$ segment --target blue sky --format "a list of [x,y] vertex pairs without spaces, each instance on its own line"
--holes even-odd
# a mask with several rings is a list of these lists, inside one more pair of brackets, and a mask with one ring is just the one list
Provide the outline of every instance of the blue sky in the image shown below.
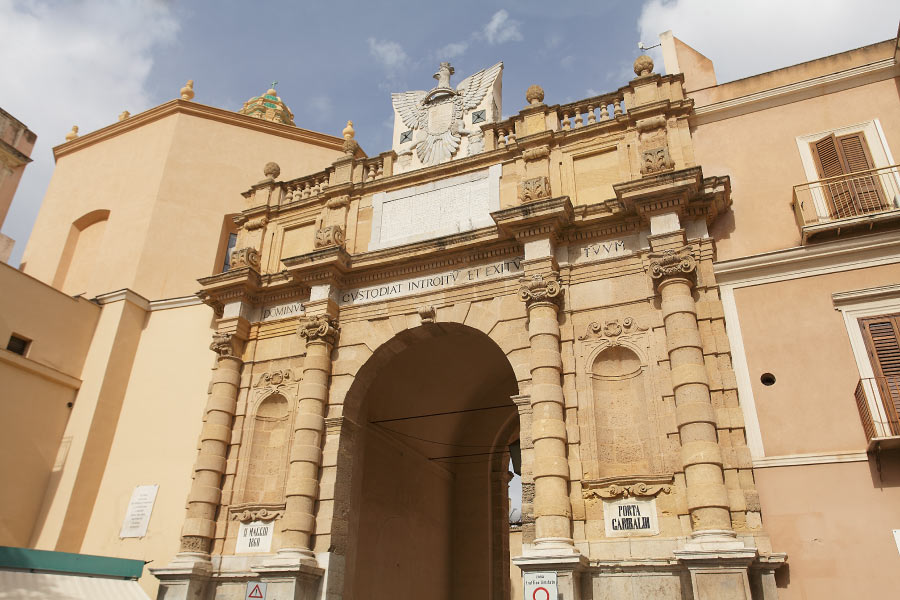
[[0,105],[38,134],[38,142],[2,231],[17,241],[10,264],[18,265],[53,169],[52,149],[76,123],[83,134],[109,124],[125,109],[134,114],[172,99],[187,79],[195,79],[196,102],[233,110],[277,81],[279,94],[292,109],[298,126],[339,136],[347,119],[353,119],[358,141],[370,156],[389,149],[392,123],[390,92],[433,87],[432,75],[441,60],[450,60],[457,71],[453,83],[478,70],[503,60],[503,113],[513,114],[525,105],[524,90],[535,82],[545,88],[547,104],[562,103],[618,88],[627,82],[640,39],[649,45],[658,43],[657,35],[668,29],[713,60],[720,83],[897,36],[900,4],[879,0],[710,1],[706,0],[582,1],[430,2],[426,0],[247,2],[201,0],[181,2],[155,0],[0,0],[0,56],[4,56],[4,74],[0,81]]

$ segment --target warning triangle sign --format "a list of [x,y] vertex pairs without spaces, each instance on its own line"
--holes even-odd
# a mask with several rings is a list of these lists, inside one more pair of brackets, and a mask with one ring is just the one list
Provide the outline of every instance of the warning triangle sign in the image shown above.
[[259,584],[256,584],[250,592],[247,597],[248,598],[259,599],[263,599],[264,597],[261,591]]

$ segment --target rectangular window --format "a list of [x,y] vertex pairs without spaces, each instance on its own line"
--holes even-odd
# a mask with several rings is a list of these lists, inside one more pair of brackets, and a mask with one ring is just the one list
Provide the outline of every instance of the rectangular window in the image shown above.
[[864,132],[858,132],[836,137],[833,133],[809,144],[819,178],[826,181],[822,183],[832,218],[846,218],[879,211],[886,209],[885,195],[877,174],[871,172],[875,167]]
[[892,431],[900,431],[898,420],[900,412],[900,313],[863,318],[859,321],[866,347],[875,377],[875,383],[882,401]]
[[225,253],[224,262],[222,272],[225,272],[229,270],[231,266],[230,261],[231,254],[234,249],[236,245],[237,237],[237,233],[229,233],[227,245]]
[[24,356],[27,351],[31,341],[25,338],[13,334],[11,335],[6,348],[9,351]]

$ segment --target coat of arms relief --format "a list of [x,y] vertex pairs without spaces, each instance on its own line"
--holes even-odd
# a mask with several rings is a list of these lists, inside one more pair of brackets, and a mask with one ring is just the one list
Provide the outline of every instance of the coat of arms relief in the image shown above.
[[483,150],[483,139],[480,124],[498,121],[500,114],[500,86],[503,66],[502,62],[469,76],[453,88],[449,80],[455,69],[447,62],[442,62],[434,77],[439,83],[429,91],[411,91],[392,94],[392,101],[395,112],[395,138],[393,146],[398,155],[397,170],[404,171],[440,164],[461,156],[476,154]]

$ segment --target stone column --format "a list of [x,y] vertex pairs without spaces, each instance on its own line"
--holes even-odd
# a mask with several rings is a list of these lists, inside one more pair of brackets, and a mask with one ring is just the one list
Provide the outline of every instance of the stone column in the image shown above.
[[567,436],[564,418],[564,400],[561,378],[562,363],[558,314],[562,300],[562,291],[557,271],[551,271],[522,277],[519,297],[526,303],[528,314],[528,330],[531,348],[530,354],[532,421],[532,440],[534,451],[533,475],[535,488],[534,510],[535,518],[535,549],[553,549],[575,552],[570,529],[571,510],[569,498],[569,468],[566,455]]
[[649,273],[660,295],[676,406],[676,416],[681,442],[681,455],[685,474],[687,499],[694,535],[733,537],[727,492],[724,481],[721,452],[717,440],[714,410],[712,406],[692,290],[696,278],[697,264],[689,246],[678,249],[667,249],[658,253],[651,253]]
[[311,538],[315,530],[315,505],[318,498],[319,469],[322,462],[322,442],[325,430],[325,414],[331,370],[331,352],[339,332],[337,321],[326,314],[307,318],[297,333],[307,341],[307,354],[304,362],[302,380],[299,387],[299,411],[294,430],[286,492],[286,504],[285,515],[282,521],[282,534],[280,555],[291,555],[301,559],[313,557]]
[[182,532],[181,552],[195,554],[200,558],[208,558],[211,551],[216,529],[216,514],[220,503],[222,478],[226,465],[226,454],[231,438],[241,373],[242,363],[240,352],[243,342],[236,333],[220,332],[214,334],[210,348],[218,354],[217,367],[213,373],[210,394],[206,406],[204,422],[201,432],[199,453],[195,464],[192,484],[188,499],[187,513]]

